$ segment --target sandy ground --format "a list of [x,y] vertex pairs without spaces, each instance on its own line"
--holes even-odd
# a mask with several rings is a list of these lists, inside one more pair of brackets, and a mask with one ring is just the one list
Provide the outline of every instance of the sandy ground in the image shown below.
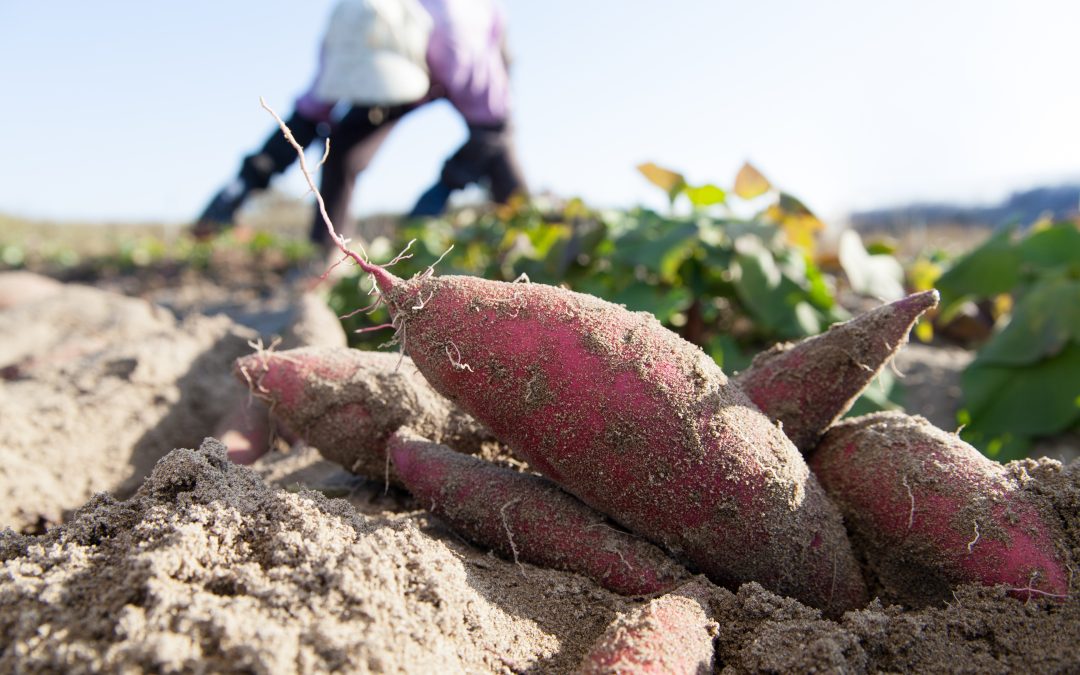
[[65,512],[80,506],[97,491],[108,490],[130,495],[161,456],[178,446],[197,445],[232,401],[242,401],[246,393],[229,375],[231,361],[251,351],[247,343],[257,335],[224,317],[192,315],[182,321],[151,303],[86,287],[72,287],[45,299],[6,310],[0,323],[0,366],[4,373],[0,393],[0,525],[34,531],[61,521]]
[[[263,465],[260,472],[228,463],[221,445],[210,440],[197,450],[177,450],[164,458],[131,501],[97,496],[66,524],[40,536],[0,534],[0,633],[8,642],[0,657],[1,672],[87,672],[144,670],[238,672],[570,672],[609,622],[642,602],[609,593],[580,576],[498,559],[461,541],[398,492],[343,476],[307,451]],[[709,612],[718,625],[717,667],[725,672],[1068,672],[1080,667],[1080,601],[1020,602],[995,589],[959,588],[948,606],[912,611],[875,602],[832,622],[818,612],[747,583],[735,593],[718,588]],[[1055,462],[1040,468],[1063,502],[1077,506],[1080,472],[1075,464],[1067,476]],[[331,500],[321,493],[277,488],[261,476],[294,486],[302,475],[347,498]]]
[[[234,318],[253,308],[246,328],[225,316],[207,317],[215,289],[181,295],[171,290],[170,312],[140,300],[80,290],[56,309],[21,309],[0,310],[0,454],[0,525],[15,526],[0,533],[0,672],[571,672],[611,622],[641,606],[644,599],[618,597],[580,576],[501,559],[462,540],[396,488],[356,478],[302,445],[267,455],[249,469],[229,463],[217,441],[202,442],[237,393],[227,366],[256,334],[283,333],[302,311],[284,289],[239,303],[218,297]],[[1080,599],[1019,602],[992,588],[960,587],[946,606],[911,610],[880,599],[837,620],[749,583],[737,589],[715,589],[707,611],[716,626],[717,672],[1080,672]],[[961,356],[908,347],[897,364],[923,413],[946,429],[955,404],[950,395]],[[1080,463],[1027,462],[1022,469],[1055,506],[1074,560],[1080,559]],[[256,310],[262,303],[280,302],[281,312],[272,319]]]

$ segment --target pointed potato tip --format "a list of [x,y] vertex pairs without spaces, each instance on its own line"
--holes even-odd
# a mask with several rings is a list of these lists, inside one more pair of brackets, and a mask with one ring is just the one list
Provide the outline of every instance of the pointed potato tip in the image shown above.
[[936,289],[932,289],[910,295],[894,303],[894,306],[902,312],[905,316],[909,316],[912,321],[925,312],[936,307],[940,299],[940,295]]
[[258,359],[258,354],[253,353],[248,355],[237,358],[234,362],[232,370],[234,375],[244,381],[245,375],[249,377],[253,377],[266,371],[265,362]]
[[935,289],[928,290],[913,294],[909,298],[925,305],[925,309],[929,309],[937,306],[940,300],[940,293]]
[[254,388],[259,381],[273,368],[276,363],[282,363],[274,352],[264,351],[260,352],[254,352],[245,356],[237,358],[233,363],[232,372],[236,379],[250,388]]

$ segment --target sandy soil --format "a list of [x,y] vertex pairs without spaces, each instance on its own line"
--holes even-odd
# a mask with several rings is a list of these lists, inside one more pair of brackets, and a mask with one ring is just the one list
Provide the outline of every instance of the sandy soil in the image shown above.
[[[190,438],[207,434],[236,392],[227,364],[254,334],[226,317],[178,309],[184,320],[140,300],[66,290],[79,298],[51,310],[10,308],[0,315],[0,429],[0,525],[17,525],[0,533],[0,672],[571,672],[613,621],[634,616],[646,598],[622,598],[577,575],[504,560],[461,540],[400,490],[354,477],[305,446],[273,452],[248,469],[227,462],[222,444]],[[716,627],[717,672],[1080,672],[1080,599],[1020,602],[993,588],[960,587],[947,605],[913,611],[880,599],[835,620],[750,582],[735,590],[713,588],[707,610]],[[1018,465],[1053,505],[1064,529],[1073,560],[1080,560],[1080,465],[1045,461]],[[951,387],[941,369],[913,356],[899,365],[909,384],[925,378],[928,400]],[[280,332],[297,312],[295,300],[283,295],[281,316],[262,325]],[[139,487],[127,501],[97,491]],[[209,307],[209,290],[186,305]],[[948,418],[948,399],[941,397],[939,424]],[[250,308],[275,295],[253,295]]]
[[[0,534],[0,633],[9,641],[0,656],[1,672],[165,670],[239,672],[570,672],[615,616],[629,614],[642,600],[619,598],[579,576],[501,560],[462,542],[400,494],[370,483],[348,482],[348,499],[329,500],[319,492],[295,492],[268,485],[256,471],[228,463],[221,445],[210,440],[197,450],[178,450],[166,456],[132,499],[124,503],[102,494],[77,512],[70,522],[41,536]],[[911,612],[876,602],[837,621],[750,583],[734,593],[716,588],[709,615],[718,623],[717,666],[725,672],[1066,672],[1080,667],[1080,601],[1019,602],[994,589],[960,588],[948,606]],[[1042,473],[1076,523],[1080,468],[1047,463]],[[302,461],[278,479],[294,479]]]
[[38,302],[28,303],[3,311],[0,321],[0,366],[4,374],[0,395],[0,525],[31,531],[61,522],[65,511],[79,507],[98,490],[130,494],[160,457],[174,448],[196,444],[210,431],[230,401],[241,400],[246,393],[228,374],[232,360],[251,351],[248,342],[256,336],[223,316],[209,317],[193,315],[182,321],[151,303],[77,285]]
[[59,285],[27,273],[0,273],[0,295],[9,299],[0,315],[0,526],[36,532],[61,522],[65,512],[78,507],[99,490],[130,496],[160,457],[177,447],[193,447],[217,428],[222,417],[248,400],[247,389],[235,380],[230,369],[237,358],[251,353],[253,340],[283,336],[282,345],[323,344],[344,347],[346,337],[334,316],[316,295],[303,294],[289,298],[284,292],[268,297],[281,310],[260,312],[258,298],[230,305],[242,306],[259,319],[244,327],[222,312],[208,317],[193,309],[225,297],[217,286],[188,290],[188,306],[178,314],[147,300],[80,285]]

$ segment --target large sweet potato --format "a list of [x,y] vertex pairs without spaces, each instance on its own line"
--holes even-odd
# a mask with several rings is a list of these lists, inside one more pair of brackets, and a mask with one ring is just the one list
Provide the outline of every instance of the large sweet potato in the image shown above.
[[433,387],[476,417],[541,473],[619,523],[682,556],[718,583],[734,586],[750,580],[834,613],[859,605],[866,599],[864,586],[839,516],[791,442],[702,351],[661,326],[652,315],[637,313],[590,296],[540,284],[493,282],[471,277],[421,275],[406,282],[368,263],[394,318],[400,340]]
[[1004,584],[1019,598],[1066,595],[1069,579],[1059,524],[1049,506],[1009,475],[1004,466],[986,457],[953,434],[937,429],[924,419],[888,411],[846,420],[829,429],[809,459],[826,490],[841,508],[886,594],[909,604],[926,604],[949,599],[951,584],[970,582],[987,585]]

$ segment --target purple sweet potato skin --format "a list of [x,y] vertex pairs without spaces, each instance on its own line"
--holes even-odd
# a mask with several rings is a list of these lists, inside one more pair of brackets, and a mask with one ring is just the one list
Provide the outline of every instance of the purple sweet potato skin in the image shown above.
[[382,480],[388,469],[385,446],[390,435],[403,424],[409,424],[430,438],[448,443],[461,452],[478,453],[495,440],[482,425],[433,390],[409,359],[394,354],[329,347],[305,347],[281,352],[258,352],[239,359],[234,366],[235,375],[251,388],[252,393],[270,406],[274,417],[319,450],[322,455],[356,474]]
[[410,356],[434,388],[475,416],[535,468],[590,505],[623,525],[680,555],[715,582],[733,587],[750,580],[833,613],[862,605],[866,591],[837,512],[790,441],[702,351],[661,326],[650,314],[632,312],[597,298],[546,285],[492,282],[471,277],[428,276],[407,281],[378,279]]
[[1005,584],[1017,598],[1062,596],[1068,593],[1069,581],[1063,533],[1050,505],[1034,492],[1030,492],[1002,465],[986,457],[956,436],[938,429],[922,418],[887,411],[843,421],[829,430],[811,456],[810,463],[831,497],[840,507],[886,596],[914,606],[948,601],[953,585],[962,583]]
[[648,595],[667,591],[689,576],[686,571],[660,549],[639,538],[611,527],[603,516],[542,477],[503,468],[477,458],[457,453],[444,445],[430,442],[405,427],[391,436],[387,445],[398,476],[419,502],[468,539],[497,551],[504,557],[547,567],[580,573],[608,589],[624,595]]
[[907,342],[908,333],[920,314],[937,305],[937,291],[926,291],[877,308],[846,322],[832,326],[827,332],[797,342],[780,344],[756,356],[750,367],[734,379],[765,414],[781,424],[785,433],[802,452],[808,452],[828,427],[845,413],[899,348]]
[[653,674],[662,675],[673,673],[692,675],[708,675],[714,671],[716,623],[709,619],[706,609],[708,605],[706,583],[696,580],[668,594],[653,600],[614,621],[588,652],[578,669],[579,675]]

